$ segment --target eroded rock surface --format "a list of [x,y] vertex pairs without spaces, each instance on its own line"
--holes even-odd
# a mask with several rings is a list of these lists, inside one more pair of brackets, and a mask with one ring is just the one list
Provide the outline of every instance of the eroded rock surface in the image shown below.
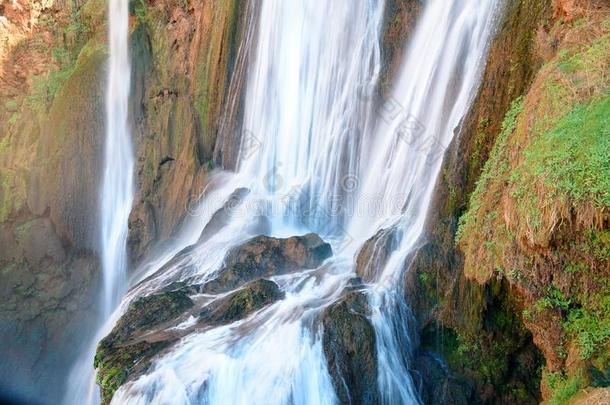
[[341,403],[362,404],[371,404],[379,402],[379,396],[377,380],[378,373],[375,331],[367,316],[369,310],[366,297],[361,292],[350,292],[340,301],[332,305],[322,313],[323,335],[323,345],[328,367],[335,390]]
[[[185,281],[173,282],[155,293],[134,300],[117,323],[109,335],[100,341],[96,353],[94,364],[98,371],[97,381],[101,388],[104,401],[109,402],[117,389],[126,382],[134,379],[146,372],[156,356],[169,349],[181,338],[193,332],[241,320],[266,307],[284,298],[285,294],[275,282],[263,278],[316,267],[332,254],[330,246],[313,233],[284,239],[261,236],[256,237],[235,248],[228,253],[223,267],[219,272],[219,278],[205,285]],[[222,295],[210,298],[210,293]]]
[[322,240],[318,235],[311,233],[303,236],[296,236],[284,239],[279,239],[266,236],[258,236],[231,250],[225,259],[225,263],[217,278],[203,286],[203,291],[207,293],[218,293],[230,290],[240,285],[257,278],[286,274],[297,270],[312,269],[318,266],[326,259],[332,255],[332,250],[330,245]]

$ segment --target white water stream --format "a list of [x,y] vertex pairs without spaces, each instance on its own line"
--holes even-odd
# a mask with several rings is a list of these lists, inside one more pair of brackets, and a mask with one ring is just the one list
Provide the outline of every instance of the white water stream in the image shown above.
[[[282,404],[331,404],[337,402],[323,351],[318,317],[322,309],[339,299],[343,289],[354,275],[355,256],[364,242],[382,229],[393,233],[395,248],[386,263],[370,262],[368,295],[376,334],[379,369],[378,384],[383,404],[420,403],[410,372],[409,310],[403,299],[402,284],[405,262],[422,234],[427,211],[444,152],[475,94],[500,0],[428,0],[403,55],[403,64],[391,95],[378,110],[370,91],[378,82],[384,2],[372,0],[261,0],[255,52],[249,70],[239,167],[235,174],[221,173],[214,177],[178,242],[149,265],[140,279],[148,278],[129,292],[114,316],[115,320],[133,299],[179,279],[197,283],[213,278],[227,250],[260,233],[283,237],[314,231],[333,244],[334,256],[317,269],[274,278],[287,297],[244,320],[185,336],[172,350],[156,360],[147,374],[119,388],[112,403],[147,404]],[[196,242],[206,223],[239,186],[251,189],[228,223],[211,238],[195,246],[190,254],[169,262],[179,250]],[[131,189],[121,182],[117,187],[115,221],[126,224]],[[131,185],[131,158],[124,147],[116,155],[127,159],[108,170],[118,170]],[[124,264],[124,240],[105,260]],[[123,238],[124,228],[108,224],[104,235]],[[114,283],[121,275],[113,274],[106,285]]]
[[109,0],[109,51],[108,78],[106,94],[106,135],[104,169],[104,174],[101,195],[101,252],[103,276],[103,312],[106,317],[112,312],[126,287],[127,275],[127,246],[128,220],[132,205],[134,191],[133,180],[134,157],[128,121],[128,107],[131,71],[130,67],[128,49],[128,0]]
[[[132,205],[134,190],[133,179],[134,155],[128,121],[128,108],[131,72],[128,51],[129,19],[128,0],[109,0],[108,9],[108,27],[109,49],[108,69],[105,98],[106,126],[105,132],[104,167],[101,190],[100,213],[100,252],[102,271],[102,291],[99,298],[99,317],[102,322],[106,322],[120,301],[122,295],[127,289],[127,268],[128,264],[127,251],[128,220]],[[64,402],[70,404],[97,403],[99,394],[94,382],[94,371],[92,361],[97,342],[106,332],[103,327],[97,333],[86,351],[71,370],[68,388]]]

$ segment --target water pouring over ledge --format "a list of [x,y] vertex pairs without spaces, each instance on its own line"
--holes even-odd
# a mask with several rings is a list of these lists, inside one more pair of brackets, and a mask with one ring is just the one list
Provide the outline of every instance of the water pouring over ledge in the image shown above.
[[[134,155],[128,121],[128,108],[131,70],[129,60],[128,44],[129,22],[128,0],[110,0],[108,6],[108,26],[109,49],[108,70],[105,101],[106,120],[104,158],[104,167],[100,203],[100,251],[102,270],[102,289],[99,299],[99,318],[102,324],[106,322],[119,302],[122,295],[127,288],[127,246],[128,220],[132,205],[134,190],[133,181]],[[71,372],[69,387],[65,400],[66,403],[77,404],[98,402],[98,394],[95,386],[92,359],[99,336],[96,336],[86,353],[76,363]],[[103,336],[104,330],[97,332]]]
[[[314,231],[333,243],[335,255],[314,271],[299,272],[274,279],[286,294],[284,299],[236,323],[191,333],[153,362],[149,372],[121,387],[114,396],[113,403],[333,403],[338,401],[324,356],[318,319],[320,312],[338,299],[354,273],[354,256],[364,242],[383,229],[393,231],[396,242],[392,253],[383,264],[372,257],[366,292],[372,311],[371,318],[377,338],[380,403],[416,403],[420,402],[409,372],[408,308],[404,304],[400,285],[406,259],[419,239],[442,155],[475,92],[497,8],[495,1],[428,1],[404,58],[398,82],[390,102],[399,109],[372,110],[372,101],[358,93],[363,86],[376,85],[379,69],[379,44],[384,3],[372,1],[333,1],[322,5],[307,1],[287,2],[264,0],[261,5],[257,43],[269,46],[258,46],[248,79],[244,126],[261,145],[253,151],[243,144],[239,171],[234,176],[223,174],[219,186],[203,196],[202,205],[213,209],[192,218],[198,225],[185,240],[194,243],[213,213],[236,188],[250,189],[238,212],[214,236],[195,246],[182,262],[163,263],[163,272],[149,271],[148,278],[129,292],[122,303],[123,311],[131,300],[177,280],[208,280],[214,277],[228,249],[261,232],[280,237]],[[335,213],[340,202],[354,201],[356,207],[375,197],[396,203],[359,215],[359,210]],[[286,197],[295,195],[296,204],[285,205]],[[267,219],[263,227],[258,218]],[[174,248],[176,252],[190,243]]]
[[132,205],[134,191],[133,180],[134,156],[128,121],[128,107],[131,71],[130,67],[128,49],[128,0],[110,0],[109,5],[109,26],[110,52],[106,101],[106,133],[104,175],[101,196],[101,244],[103,279],[103,311],[105,318],[111,313],[126,287],[127,275],[127,246],[128,220]]

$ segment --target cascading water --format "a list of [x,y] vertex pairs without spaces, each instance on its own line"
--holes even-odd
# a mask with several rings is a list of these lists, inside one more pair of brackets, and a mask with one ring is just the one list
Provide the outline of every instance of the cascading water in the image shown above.
[[[105,105],[106,113],[106,126],[103,176],[101,194],[101,240],[102,289],[99,316],[102,325],[107,320],[118,303],[127,286],[127,247],[128,221],[133,199],[133,173],[134,159],[128,122],[128,107],[130,83],[130,69],[128,47],[129,21],[128,0],[110,0],[108,10],[108,25],[109,51],[108,70]],[[69,388],[64,401],[69,404],[98,403],[94,377],[94,370],[91,362],[97,342],[104,331],[100,329],[89,348],[76,363],[71,371]]]
[[494,0],[474,2],[470,0],[440,1],[428,1],[419,21],[406,55],[398,82],[391,96],[380,110],[381,119],[372,137],[366,140],[365,154],[359,159],[371,169],[361,173],[364,180],[359,200],[373,194],[385,202],[399,200],[400,210],[373,218],[355,216],[349,228],[350,233],[360,235],[370,231],[372,218],[377,221],[372,229],[391,229],[394,238],[401,241],[384,266],[375,266],[378,270],[370,279],[375,282],[369,294],[373,312],[372,320],[377,333],[377,351],[379,355],[379,375],[380,393],[384,403],[407,403],[413,395],[402,382],[408,374],[408,361],[404,354],[404,346],[411,347],[405,325],[409,324],[412,315],[404,303],[402,288],[402,276],[408,257],[422,234],[427,212],[445,149],[449,144],[460,121],[466,113],[478,84],[499,2]]
[[130,68],[128,50],[128,0],[109,0],[109,42],[110,52],[106,101],[106,129],[105,164],[101,198],[101,252],[103,276],[103,310],[105,317],[111,313],[126,286],[127,256],[126,246],[128,227],[128,221],[133,199],[133,173],[134,159],[128,122],[128,101],[130,85]]
[[[384,3],[372,0],[294,1],[262,0],[259,18],[257,48],[249,75],[244,122],[246,138],[242,142],[238,173],[217,175],[201,202],[203,209],[192,218],[193,225],[178,245],[141,276],[146,278],[126,295],[119,311],[124,311],[130,301],[180,279],[200,283],[214,278],[228,249],[259,233],[282,237],[313,230],[332,242],[335,254],[318,269],[273,278],[286,293],[285,298],[247,318],[230,324],[192,333],[155,360],[148,373],[121,387],[114,395],[113,403],[210,403],[277,404],[334,403],[338,401],[326,364],[318,319],[322,309],[338,300],[354,272],[354,257],[362,244],[380,231],[391,236],[393,253],[382,263],[374,254],[367,268],[367,290],[376,336],[379,369],[378,384],[382,403],[420,403],[409,370],[409,352],[415,345],[409,339],[410,312],[403,298],[401,282],[406,263],[421,234],[444,148],[448,145],[475,92],[499,0],[428,0],[409,47],[394,91],[382,108],[374,112],[372,98],[363,97],[362,89],[375,87],[380,68],[380,39]],[[233,191],[241,187],[251,190],[225,225],[209,238],[196,242],[205,225]],[[189,254],[171,259],[176,252],[191,244]]]

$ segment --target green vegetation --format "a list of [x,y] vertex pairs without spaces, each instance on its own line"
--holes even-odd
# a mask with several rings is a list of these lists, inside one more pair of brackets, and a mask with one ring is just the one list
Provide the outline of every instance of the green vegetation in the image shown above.
[[601,261],[610,261],[610,229],[598,230],[593,229],[587,231],[585,235],[585,242],[578,247],[581,251],[592,254],[595,258]]
[[552,392],[549,402],[552,405],[563,405],[572,397],[576,394],[583,385],[583,379],[579,376],[568,377],[564,374],[560,372],[549,373],[549,372],[545,375],[548,386]]
[[109,403],[117,389],[126,382],[129,376],[136,376],[140,373],[145,372],[150,365],[151,358],[160,351],[169,345],[167,341],[150,343],[143,341],[130,345],[122,347],[117,347],[109,344],[104,340],[101,341],[97,348],[94,360],[94,367],[97,369],[96,380],[100,388],[104,405]]
[[542,311],[546,309],[556,308],[555,309],[567,310],[570,306],[572,304],[571,299],[565,297],[563,293],[554,286],[549,287],[547,296],[544,297],[536,302],[535,306],[534,306],[537,311]]
[[[550,404],[563,404],[583,387],[594,384],[590,366],[606,372],[610,363],[610,284],[607,279],[607,270],[610,263],[610,231],[607,227],[607,214],[610,207],[610,61],[610,35],[601,31],[597,20],[587,17],[570,25],[570,40],[560,44],[557,54],[541,68],[524,98],[515,100],[504,118],[502,127],[470,198],[468,210],[460,218],[456,241],[464,253],[464,273],[483,284],[502,276],[526,298],[520,309],[539,346],[550,348],[554,354],[546,356],[548,368],[562,372],[545,374],[551,393]],[[476,352],[474,345],[460,339],[457,351],[466,362],[469,356],[483,359],[486,354]],[[482,119],[478,122],[477,132],[483,132],[488,123]],[[555,29],[567,30],[568,24]],[[573,361],[576,352],[581,361]],[[500,326],[502,320],[495,320],[494,324]],[[483,373],[491,367],[480,367]]]
[[147,11],[147,5],[145,0],[132,0],[129,5],[130,11],[135,15],[137,19],[140,24],[146,24],[150,22],[150,17]]
[[61,40],[56,41],[55,47],[50,50],[53,62],[49,64],[45,70],[46,72],[32,78],[32,87],[31,92],[26,98],[26,105],[33,110],[42,113],[47,112],[57,93],[68,80],[74,71],[81,51],[87,44],[94,34],[94,28],[90,8],[101,6],[97,4],[88,5],[95,2],[90,1],[77,12],[71,16],[70,22],[62,31]]
[[[25,186],[25,180],[16,174],[12,169],[0,168],[0,223],[5,221],[12,213],[21,209],[25,203],[25,197],[26,193]],[[2,144],[4,141],[0,144],[0,150],[2,150]]]
[[489,184],[494,177],[501,175],[508,169],[508,164],[505,157],[508,140],[510,136],[516,128],[518,115],[523,111],[523,98],[520,97],[514,100],[502,123],[502,129],[500,133],[482,172],[475,189],[471,196],[469,208],[460,219],[459,227],[456,236],[456,243],[458,243],[468,229],[477,227],[475,214],[481,207],[483,195],[487,190]]
[[580,350],[581,358],[585,360],[589,359],[605,350],[605,346],[610,342],[610,295],[601,296],[597,294],[591,297],[589,308],[580,308],[570,311],[563,326],[567,333],[571,335],[576,341]]
[[551,129],[527,146],[524,152],[525,160],[510,177],[517,186],[516,196],[524,196],[527,190],[532,188],[532,177],[544,179],[544,184],[551,192],[546,198],[569,197],[579,201],[591,201],[600,206],[610,206],[610,126],[610,94],[601,100],[585,105],[578,105]]

